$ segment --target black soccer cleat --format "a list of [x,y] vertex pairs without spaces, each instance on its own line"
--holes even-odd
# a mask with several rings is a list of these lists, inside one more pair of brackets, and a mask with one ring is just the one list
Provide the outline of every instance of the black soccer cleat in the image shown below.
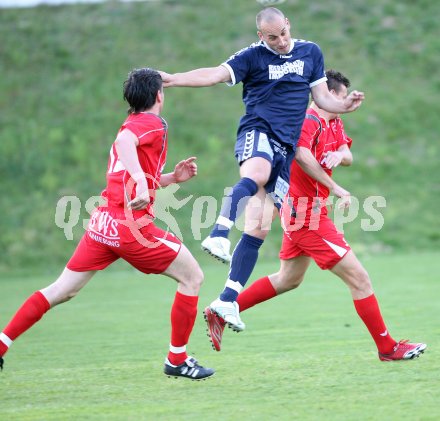
[[2,372],[3,368],[4,361],[2,357],[0,357],[0,369]]
[[213,369],[200,366],[196,360],[192,357],[188,357],[185,362],[177,366],[171,364],[168,359],[165,360],[164,371],[165,375],[169,377],[181,377],[188,378],[192,380],[203,380],[213,375],[215,372]]

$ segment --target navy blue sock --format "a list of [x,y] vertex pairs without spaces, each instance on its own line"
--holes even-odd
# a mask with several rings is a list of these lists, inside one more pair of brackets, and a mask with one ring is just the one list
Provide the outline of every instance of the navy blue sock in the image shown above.
[[223,301],[235,301],[240,291],[245,285],[249,278],[257,262],[259,249],[263,243],[265,241],[247,234],[243,234],[234,251],[232,256],[231,267],[224,291],[221,293],[220,298]]
[[[248,199],[256,194],[258,190],[258,185],[251,178],[244,177],[239,182],[234,185],[230,194],[224,198],[220,214],[210,234],[210,237],[223,237],[227,238],[230,230],[238,217],[244,209],[246,204]],[[245,197],[247,200],[241,200]]]

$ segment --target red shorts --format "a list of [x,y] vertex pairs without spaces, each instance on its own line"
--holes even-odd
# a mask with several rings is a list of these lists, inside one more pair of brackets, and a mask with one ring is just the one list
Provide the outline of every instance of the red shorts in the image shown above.
[[66,265],[68,269],[79,272],[97,270],[102,270],[121,257],[142,273],[161,273],[168,268],[179,252],[182,244],[180,240],[172,234],[159,228],[146,216],[137,220],[127,219],[123,209],[100,207],[92,215],[87,229],[70,260]]
[[351,248],[345,240],[343,234],[337,230],[332,220],[326,216],[321,216],[320,222],[317,230],[312,230],[308,227],[304,227],[296,231],[285,232],[283,238],[282,246],[279,255],[280,259],[285,260],[291,259],[300,256],[308,256],[314,259],[318,266],[323,270],[332,268],[340,261]]

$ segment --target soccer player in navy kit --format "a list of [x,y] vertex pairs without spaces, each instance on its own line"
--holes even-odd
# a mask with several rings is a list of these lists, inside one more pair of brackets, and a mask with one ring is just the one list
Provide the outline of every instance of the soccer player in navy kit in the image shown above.
[[[211,86],[222,82],[231,85],[243,82],[243,101],[246,107],[246,114],[241,118],[237,133],[235,155],[240,167],[240,181],[233,187],[228,202],[222,209],[210,236],[202,242],[202,248],[224,262],[232,262],[223,293],[205,309],[205,314],[212,312],[223,318],[233,330],[241,331],[246,327],[240,318],[236,298],[248,280],[258,258],[258,252],[270,228],[262,226],[264,206],[247,206],[245,210],[245,229],[231,257],[229,252],[230,243],[227,237],[238,216],[238,206],[254,195],[262,205],[268,195],[279,209],[288,190],[290,168],[311,92],[315,102],[322,108],[335,113],[344,113],[353,111],[359,107],[364,97],[362,92],[352,91],[344,101],[332,96],[327,88],[323,56],[318,45],[312,42],[291,39],[290,23],[281,11],[275,8],[266,8],[259,12],[256,18],[259,41],[241,50],[217,67],[201,68],[183,73],[170,74],[160,71],[165,87],[181,86],[194,87]],[[246,221],[258,221],[258,226],[248,227]]]
[[[289,201],[285,200],[282,215],[284,232],[282,246],[280,252],[280,269],[275,273],[258,279],[238,295],[237,302],[241,312],[295,288],[301,284],[312,259],[323,270],[329,270],[345,282],[350,291],[356,311],[368,330],[377,347],[378,354],[380,361],[392,361],[413,359],[421,355],[428,346],[424,343],[412,343],[407,340],[396,341],[391,335],[385,323],[368,273],[356,256],[354,252],[328,215],[327,203],[330,193],[334,196],[344,198],[342,205],[349,205],[350,193],[334,181],[332,177],[333,169],[339,166],[348,166],[352,164],[353,158],[350,148],[353,141],[346,135],[342,119],[336,114],[327,112],[317,107],[313,102],[307,112],[298,143],[296,156],[292,164],[290,178]],[[326,83],[333,95],[343,99],[347,95],[350,82],[343,74],[329,69],[326,73],[328,79]],[[225,322],[213,313],[207,313],[208,333],[214,349],[220,351]]]

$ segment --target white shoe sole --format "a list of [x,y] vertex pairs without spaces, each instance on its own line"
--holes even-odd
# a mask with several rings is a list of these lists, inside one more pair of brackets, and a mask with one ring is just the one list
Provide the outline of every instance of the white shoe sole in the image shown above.
[[202,241],[201,248],[201,249],[207,253],[211,256],[220,261],[221,263],[225,264],[229,264],[231,260],[232,257],[230,256],[220,255],[213,252],[212,249],[204,245]]

